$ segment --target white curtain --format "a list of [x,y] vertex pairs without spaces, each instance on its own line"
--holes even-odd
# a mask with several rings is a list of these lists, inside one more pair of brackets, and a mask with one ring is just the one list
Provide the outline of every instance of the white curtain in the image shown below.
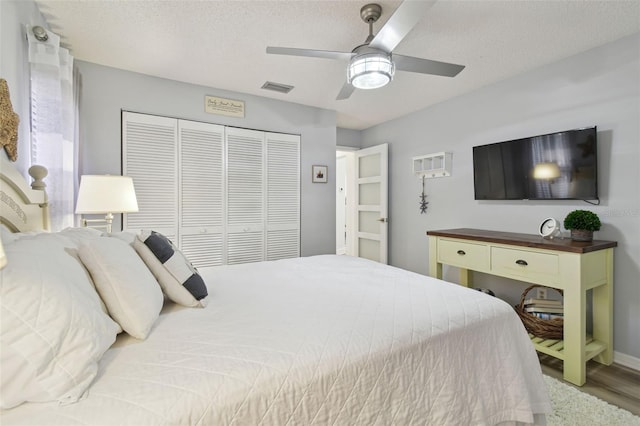
[[73,58],[67,49],[60,47],[60,37],[48,30],[47,41],[40,41],[35,38],[31,27],[27,27],[31,81],[31,164],[39,164],[48,168],[49,174],[46,179],[50,210],[52,232],[74,225],[74,188],[76,139],[77,99],[74,93]]

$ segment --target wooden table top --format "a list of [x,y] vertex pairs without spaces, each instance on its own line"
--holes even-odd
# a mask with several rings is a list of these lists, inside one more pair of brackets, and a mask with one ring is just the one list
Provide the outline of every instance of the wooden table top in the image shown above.
[[427,231],[427,236],[436,236],[505,244],[526,247],[569,252],[578,253],[585,253],[615,247],[617,246],[617,241],[594,240],[590,242],[573,241],[570,237],[564,238],[557,237],[552,239],[546,239],[539,235],[496,231],[467,228],[456,228],[458,229],[436,230]]

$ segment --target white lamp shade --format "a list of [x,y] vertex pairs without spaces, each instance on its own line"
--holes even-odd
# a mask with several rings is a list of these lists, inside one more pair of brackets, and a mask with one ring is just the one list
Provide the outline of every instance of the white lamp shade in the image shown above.
[[76,214],[120,213],[137,212],[138,206],[133,182],[132,178],[126,176],[106,175],[83,175],[81,179],[76,208]]
[[559,167],[557,163],[549,162],[543,162],[535,165],[533,175],[535,179],[554,179],[560,177],[561,173]]

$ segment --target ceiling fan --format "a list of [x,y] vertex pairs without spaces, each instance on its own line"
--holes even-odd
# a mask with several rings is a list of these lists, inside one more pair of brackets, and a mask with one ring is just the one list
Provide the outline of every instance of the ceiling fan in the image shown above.
[[345,52],[268,46],[265,53],[272,54],[300,56],[350,61],[347,71],[347,79],[336,99],[341,100],[349,98],[355,89],[375,89],[385,85],[391,81],[396,70],[451,77],[455,76],[466,67],[462,65],[453,64],[391,53],[418,22],[424,14],[436,1],[406,0],[399,6],[391,17],[374,37],[373,30],[373,25],[380,17],[383,9],[377,4],[368,4],[362,7],[360,13],[361,19],[369,25],[369,35],[363,44],[356,47],[350,52]]

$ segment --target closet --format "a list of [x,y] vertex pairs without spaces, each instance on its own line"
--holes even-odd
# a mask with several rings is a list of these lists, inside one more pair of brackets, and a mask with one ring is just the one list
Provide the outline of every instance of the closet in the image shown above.
[[122,131],[123,174],[133,178],[139,205],[139,212],[124,215],[123,226],[125,230],[151,229],[163,233],[177,245],[196,267],[214,266],[298,257],[300,252],[300,136],[251,130],[172,118],[123,111]]

